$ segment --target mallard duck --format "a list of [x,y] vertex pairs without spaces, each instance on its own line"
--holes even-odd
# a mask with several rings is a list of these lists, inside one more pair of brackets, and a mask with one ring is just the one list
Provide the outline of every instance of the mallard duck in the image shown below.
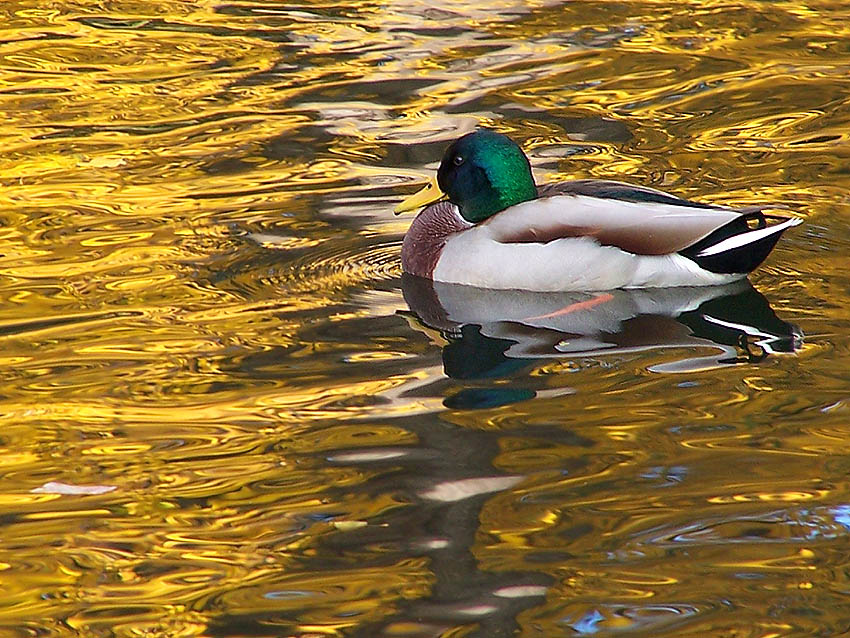
[[763,213],[764,207],[736,209],[689,201],[655,189],[613,181],[586,179],[535,186],[526,154],[508,136],[481,128],[454,141],[445,151],[435,180],[396,207],[395,214],[425,206],[411,224],[402,245],[402,265],[405,272],[432,280],[488,288],[539,291],[567,291],[725,284],[744,277],[764,260],[785,230],[802,222],[800,218]]

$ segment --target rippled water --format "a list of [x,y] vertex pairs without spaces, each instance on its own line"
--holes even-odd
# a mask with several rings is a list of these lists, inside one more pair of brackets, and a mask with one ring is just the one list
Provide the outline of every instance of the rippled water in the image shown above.
[[[0,356],[4,365],[0,387],[0,632],[4,636],[364,637],[559,636],[845,636],[850,630],[850,407],[848,233],[850,86],[850,11],[843,2],[607,2],[373,3],[235,1],[28,2],[0,5]],[[479,124],[496,127],[524,144],[540,180],[592,176],[634,181],[705,201],[736,205],[781,202],[808,221],[788,234],[749,284],[720,289],[551,295],[497,294],[402,279],[399,243],[410,218],[393,218],[391,208],[433,171],[446,143]]]

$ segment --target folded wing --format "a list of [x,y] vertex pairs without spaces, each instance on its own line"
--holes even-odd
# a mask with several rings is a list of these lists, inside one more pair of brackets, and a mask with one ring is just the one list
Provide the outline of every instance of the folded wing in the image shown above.
[[539,188],[539,198],[510,208],[485,222],[494,240],[503,243],[546,243],[568,237],[592,237],[602,245],[613,246],[637,255],[657,255],[680,253],[712,272],[749,272],[765,258],[785,229],[801,223],[801,219],[764,214],[759,207],[736,210],[681,199],[657,190],[612,181],[578,180],[553,184]]

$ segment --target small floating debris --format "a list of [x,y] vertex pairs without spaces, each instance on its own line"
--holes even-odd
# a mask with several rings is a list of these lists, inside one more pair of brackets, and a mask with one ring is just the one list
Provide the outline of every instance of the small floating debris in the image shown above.
[[31,490],[31,493],[41,493],[71,495],[97,495],[107,493],[115,490],[118,486],[100,485],[75,485],[53,481],[49,481],[38,487]]
[[332,524],[335,528],[344,531],[348,531],[365,527],[369,524],[366,521],[352,520],[350,521],[334,521]]

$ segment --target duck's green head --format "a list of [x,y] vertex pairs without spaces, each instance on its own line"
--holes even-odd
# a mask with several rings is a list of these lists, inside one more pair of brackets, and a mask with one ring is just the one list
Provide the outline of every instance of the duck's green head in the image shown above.
[[397,207],[397,212],[417,207],[438,199],[445,194],[451,202],[457,206],[462,216],[469,222],[477,223],[513,205],[536,198],[537,194],[528,160],[520,148],[506,136],[486,129],[481,129],[461,137],[450,145],[444,154],[437,176],[438,189],[430,185]]

